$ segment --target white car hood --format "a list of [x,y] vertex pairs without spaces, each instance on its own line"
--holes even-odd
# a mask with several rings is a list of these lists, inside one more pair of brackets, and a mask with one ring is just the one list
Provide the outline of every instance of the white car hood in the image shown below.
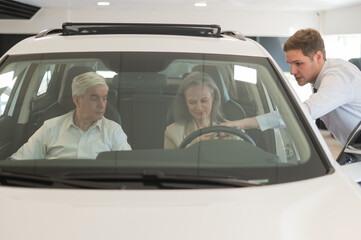
[[228,189],[200,190],[78,190],[40,189],[5,187],[0,188],[0,240],[21,239],[53,240],[78,239],[82,240],[141,239],[264,239],[310,240],[315,239],[361,239],[361,234],[358,223],[361,216],[361,194],[352,182],[348,181],[337,172],[327,176],[298,182],[268,186]]

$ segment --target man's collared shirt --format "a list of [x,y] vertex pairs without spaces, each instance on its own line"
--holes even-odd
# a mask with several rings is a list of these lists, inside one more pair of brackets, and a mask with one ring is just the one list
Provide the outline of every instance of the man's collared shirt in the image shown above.
[[127,150],[131,150],[131,148],[127,141],[127,137],[120,125],[113,121],[103,118],[97,121],[85,132],[74,124],[73,120],[74,110],[64,115],[45,121],[43,126],[36,132],[34,134],[11,158],[19,160],[30,159],[95,159],[100,152],[106,151]]
[[352,131],[357,125],[361,119],[361,72],[356,66],[344,60],[338,59],[328,59],[325,63],[320,73],[317,78],[313,87],[317,89],[317,93],[312,94],[308,100],[304,103],[308,109],[313,119],[320,118],[325,124],[328,130],[344,145]]
[[[319,118],[323,121],[328,129],[342,145],[345,145],[348,138],[352,131],[357,125],[361,119],[361,72],[356,66],[344,60],[338,59],[328,59],[325,63],[313,86],[317,91],[311,95],[309,99],[304,102],[304,104],[310,113],[311,117],[315,120]],[[285,126],[279,112],[274,112],[262,115],[256,117],[262,131],[271,128],[283,127]]]

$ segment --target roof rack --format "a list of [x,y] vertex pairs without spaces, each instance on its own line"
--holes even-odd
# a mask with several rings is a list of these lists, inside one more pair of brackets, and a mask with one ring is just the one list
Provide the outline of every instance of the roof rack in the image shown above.
[[34,37],[37,38],[43,37],[49,34],[62,33],[62,30],[60,29],[46,29],[41,31]]
[[197,36],[208,37],[214,37],[218,38],[221,37],[221,29],[219,25],[202,25],[180,24],[163,24],[141,23],[75,23],[65,22],[62,26],[62,31],[63,35],[78,35],[101,34],[144,34],[177,35]]
[[246,41],[246,39],[240,32],[234,31],[225,31],[220,33],[223,35],[226,35],[234,37],[240,40]]

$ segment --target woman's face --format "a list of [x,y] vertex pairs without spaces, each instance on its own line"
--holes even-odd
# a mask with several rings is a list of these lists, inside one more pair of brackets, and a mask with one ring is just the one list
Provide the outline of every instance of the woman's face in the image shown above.
[[210,120],[210,116],[214,99],[214,95],[211,91],[211,90],[208,86],[208,85],[203,84],[201,85],[195,86],[188,88],[185,92],[185,98],[189,113],[190,113],[193,118],[197,121],[202,121],[207,119]]

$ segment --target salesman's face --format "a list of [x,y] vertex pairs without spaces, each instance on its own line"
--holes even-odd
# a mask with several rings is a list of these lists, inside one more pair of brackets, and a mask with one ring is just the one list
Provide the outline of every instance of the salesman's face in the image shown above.
[[107,100],[108,91],[106,86],[98,85],[99,86],[94,86],[87,89],[85,95],[81,97],[74,96],[74,101],[76,105],[77,109],[76,110],[78,115],[81,119],[79,120],[86,121],[95,121],[100,120],[103,116],[105,112]]
[[286,62],[290,64],[290,72],[295,78],[299,86],[303,86],[308,83],[314,84],[322,68],[323,62],[323,56],[320,51],[316,52],[313,57],[305,56],[300,48],[296,50],[290,50],[286,52]]

